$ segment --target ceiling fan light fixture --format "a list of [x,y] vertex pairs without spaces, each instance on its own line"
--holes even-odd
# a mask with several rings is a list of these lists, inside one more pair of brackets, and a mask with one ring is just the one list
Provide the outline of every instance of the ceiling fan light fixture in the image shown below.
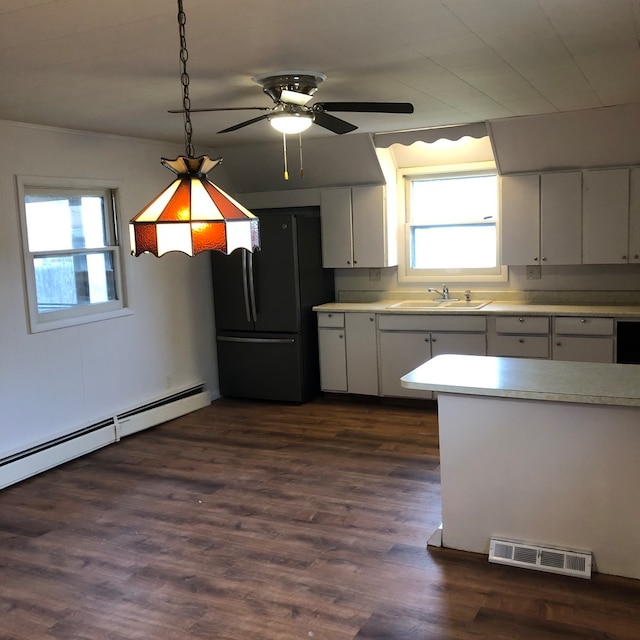
[[313,114],[309,113],[283,113],[279,114],[274,114],[269,117],[270,125],[276,130],[284,134],[293,134],[300,133],[308,129],[313,124]]

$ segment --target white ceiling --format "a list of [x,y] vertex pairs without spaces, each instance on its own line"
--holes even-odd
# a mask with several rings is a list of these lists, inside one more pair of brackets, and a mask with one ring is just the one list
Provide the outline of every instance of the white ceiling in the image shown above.
[[[414,115],[334,114],[359,126],[358,132],[391,131],[640,102],[640,0],[184,0],[192,108],[273,105],[251,77],[267,72],[294,69],[318,71],[328,76],[314,98],[319,101],[410,101],[416,106]],[[181,106],[177,0],[0,0],[0,119],[179,142],[184,141],[182,116],[166,113]],[[270,140],[277,136],[265,120],[232,133],[216,135],[215,131],[261,114],[253,111],[193,114],[194,142],[197,148]],[[335,136],[315,125],[304,136]]]

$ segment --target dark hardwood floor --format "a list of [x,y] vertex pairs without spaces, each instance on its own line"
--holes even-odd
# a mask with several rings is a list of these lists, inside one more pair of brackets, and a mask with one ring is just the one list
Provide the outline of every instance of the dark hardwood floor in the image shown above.
[[640,639],[640,581],[596,575],[590,581],[489,564],[485,556],[425,547],[425,541],[440,522],[440,506],[437,420],[434,407],[347,400],[330,397],[299,406],[222,399],[202,410],[137,435],[0,492],[0,639],[5,640],[71,639],[104,640],[154,639],[277,640],[404,640],[457,639],[526,640],[607,638]]

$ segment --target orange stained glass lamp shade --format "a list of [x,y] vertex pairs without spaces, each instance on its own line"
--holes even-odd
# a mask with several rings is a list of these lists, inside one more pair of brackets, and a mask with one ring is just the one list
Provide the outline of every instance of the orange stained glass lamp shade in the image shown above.
[[229,254],[237,248],[243,248],[252,252],[260,249],[259,222],[256,216],[206,178],[206,174],[220,163],[221,159],[212,160],[207,155],[196,158],[180,156],[174,160],[161,159],[162,164],[177,174],[176,179],[158,196],[130,221],[131,255],[138,256],[145,251],[160,256],[172,251],[179,251],[191,256],[206,250],[214,250]]

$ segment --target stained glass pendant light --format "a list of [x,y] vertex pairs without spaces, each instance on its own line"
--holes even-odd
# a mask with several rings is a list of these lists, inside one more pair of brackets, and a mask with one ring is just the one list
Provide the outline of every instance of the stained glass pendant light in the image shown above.
[[192,128],[190,115],[189,78],[186,69],[188,54],[185,37],[185,16],[182,0],[178,0],[178,20],[180,35],[180,58],[182,66],[181,78],[185,127],[186,155],[172,160],[162,158],[161,163],[176,174],[175,180],[160,194],[130,221],[131,254],[137,256],[145,252],[159,256],[172,251],[181,251],[191,256],[206,250],[214,250],[229,254],[238,247],[252,252],[260,248],[259,225],[258,218],[209,180],[206,176],[222,159],[212,159],[205,155],[195,158],[192,142]]

